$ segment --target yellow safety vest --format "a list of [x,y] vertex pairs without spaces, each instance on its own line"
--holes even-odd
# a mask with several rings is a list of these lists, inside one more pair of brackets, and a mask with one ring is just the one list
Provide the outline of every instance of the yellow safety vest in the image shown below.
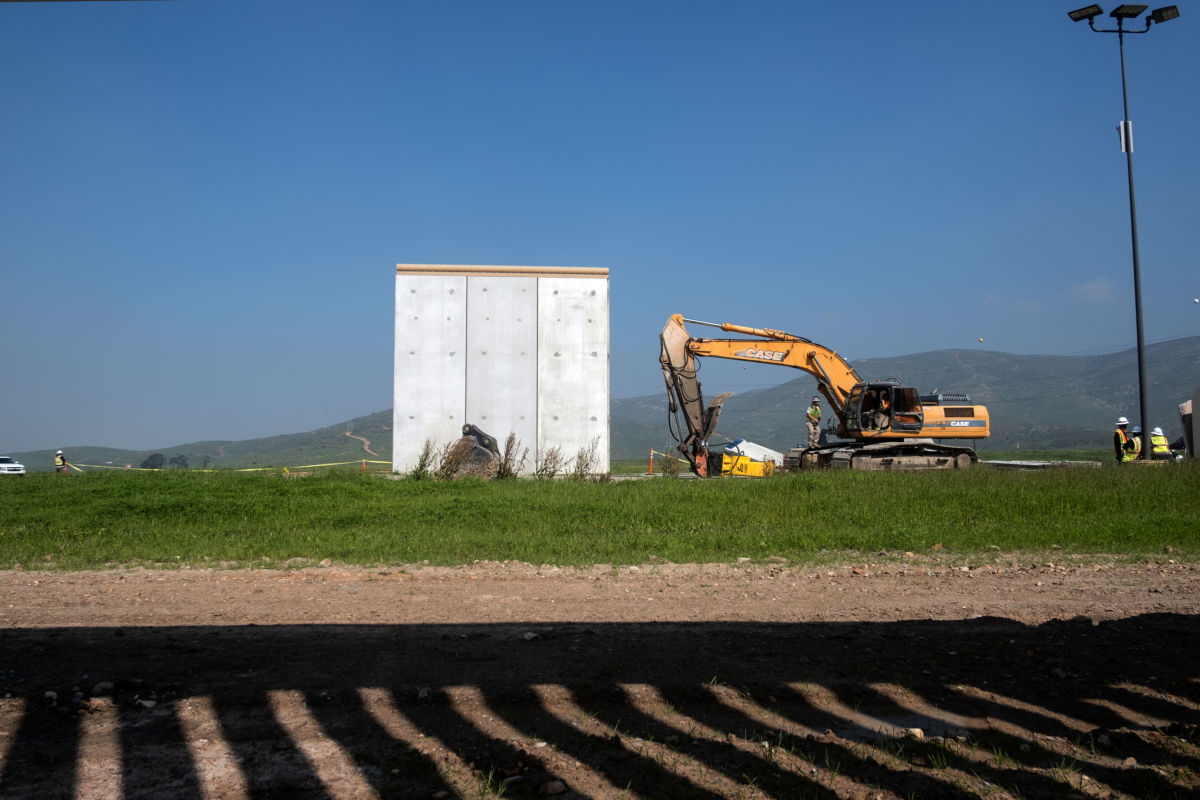
[[[1119,450],[1118,457],[1120,462],[1130,462],[1137,459],[1140,451],[1140,438],[1131,434],[1120,428],[1115,431],[1117,438],[1114,443]],[[1132,447],[1128,446],[1132,443]]]
[[1167,440],[1164,435],[1151,435],[1152,453],[1155,455],[1169,455],[1171,451]]
[[1126,448],[1130,438],[1128,433],[1122,428],[1118,427],[1114,433],[1114,447],[1117,460],[1122,462],[1131,460],[1136,454]]

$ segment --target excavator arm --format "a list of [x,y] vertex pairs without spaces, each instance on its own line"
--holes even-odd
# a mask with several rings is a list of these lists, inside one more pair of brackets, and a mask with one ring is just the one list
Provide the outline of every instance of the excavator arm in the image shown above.
[[[746,327],[729,323],[708,323],[687,319],[676,313],[669,320],[662,333],[664,355],[668,354],[668,342],[674,352],[684,351],[694,380],[694,360],[696,356],[714,357],[786,366],[802,370],[815,378],[819,389],[840,419],[844,416],[847,399],[852,389],[863,382],[850,364],[835,351],[805,338],[774,329]],[[683,326],[684,322],[713,326],[727,332],[743,334],[755,338],[727,339],[691,338]],[[664,373],[669,368],[664,361]]]
[[[812,375],[839,420],[839,430],[843,430],[847,399],[852,389],[862,381],[851,366],[834,351],[807,339],[774,329],[754,328],[727,323],[708,323],[673,314],[660,333],[660,361],[668,394],[670,419],[675,420],[677,411],[682,411],[687,430],[676,432],[679,448],[699,474],[704,474],[708,441],[714,433],[721,408],[731,393],[718,394],[706,408],[697,374],[697,357],[713,357],[794,367]],[[692,338],[684,326],[685,322],[715,327],[726,332],[742,334],[754,338],[724,339]]]

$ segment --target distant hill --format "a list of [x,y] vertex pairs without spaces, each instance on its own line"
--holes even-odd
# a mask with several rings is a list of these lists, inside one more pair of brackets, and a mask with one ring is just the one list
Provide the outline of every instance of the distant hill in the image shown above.
[[[386,410],[309,432],[238,441],[228,440],[196,442],[152,450],[129,450],[83,446],[64,448],[71,463],[119,467],[128,466],[137,467],[154,454],[161,454],[167,464],[181,456],[187,458],[188,468],[247,468],[263,466],[299,466],[351,461],[364,459],[390,461],[392,451],[392,411]],[[53,450],[11,454],[32,471],[52,470]],[[364,438],[373,452],[366,452]]]
[[[992,437],[976,444],[978,450],[1045,449],[1091,449],[1108,445],[1116,416],[1138,417],[1137,364],[1135,349],[1095,356],[1015,355],[993,351],[945,350],[885,359],[863,359],[852,363],[864,380],[895,378],[926,393],[934,391],[965,392],[990,409]],[[213,467],[299,466],[366,459],[390,462],[392,450],[392,412],[388,409],[313,431],[248,440],[195,442],[149,452],[80,446],[67,448],[67,455],[78,464],[139,465],[156,452],[167,462],[184,457],[190,468]],[[735,394],[725,405],[718,428],[718,440],[742,438],[777,449],[787,449],[804,439],[803,412],[817,388],[813,378],[781,368],[779,378],[800,375],[777,386]],[[1146,346],[1150,417],[1173,440],[1182,434],[1176,405],[1191,397],[1200,383],[1200,337],[1191,337]],[[651,448],[664,452],[675,445],[668,430],[666,391],[650,396],[611,400],[611,451],[613,459],[647,459]],[[53,450],[11,454],[33,471],[52,470]],[[703,386],[707,397],[722,390],[721,385]],[[507,432],[487,431],[502,440]],[[364,450],[365,438],[372,452]]]

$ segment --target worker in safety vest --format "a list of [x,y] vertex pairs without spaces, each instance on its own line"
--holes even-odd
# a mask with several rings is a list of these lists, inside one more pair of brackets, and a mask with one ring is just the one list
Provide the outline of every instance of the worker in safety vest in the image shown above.
[[1151,432],[1151,458],[1155,460],[1168,460],[1173,458],[1173,454],[1161,427],[1154,427]]
[[1143,460],[1143,451],[1142,447],[1143,441],[1143,432],[1141,426],[1134,426],[1130,436],[1131,441],[1134,446],[1133,451],[1133,456],[1130,460]]
[[54,461],[56,473],[65,474],[67,471],[67,461],[62,450],[57,450]]
[[1113,438],[1114,453],[1117,462],[1122,463],[1134,460],[1136,456],[1136,446],[1126,429],[1129,423],[1126,417],[1122,416],[1116,421],[1117,426]]
[[806,423],[808,435],[808,447],[813,448],[819,446],[820,431],[819,426],[822,414],[819,399],[819,397],[814,396],[806,413]]

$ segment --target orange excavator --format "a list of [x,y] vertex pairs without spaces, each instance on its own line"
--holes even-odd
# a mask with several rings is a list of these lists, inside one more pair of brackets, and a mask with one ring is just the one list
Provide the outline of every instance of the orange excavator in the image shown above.
[[[721,453],[710,454],[708,450],[723,404],[732,393],[718,394],[706,408],[697,376],[698,359],[711,357],[791,367],[812,375],[837,418],[836,435],[845,440],[815,447],[796,447],[784,453],[783,470],[838,466],[870,470],[897,469],[963,469],[978,461],[973,448],[939,443],[935,439],[975,439],[989,436],[989,416],[985,406],[973,405],[967,395],[935,394],[924,395],[895,381],[864,382],[849,363],[831,349],[785,331],[695,320],[672,314],[660,335],[660,361],[666,384],[672,428],[679,449],[697,475],[720,474]],[[683,323],[711,326],[749,338],[692,338]],[[681,411],[686,434],[677,421]]]

